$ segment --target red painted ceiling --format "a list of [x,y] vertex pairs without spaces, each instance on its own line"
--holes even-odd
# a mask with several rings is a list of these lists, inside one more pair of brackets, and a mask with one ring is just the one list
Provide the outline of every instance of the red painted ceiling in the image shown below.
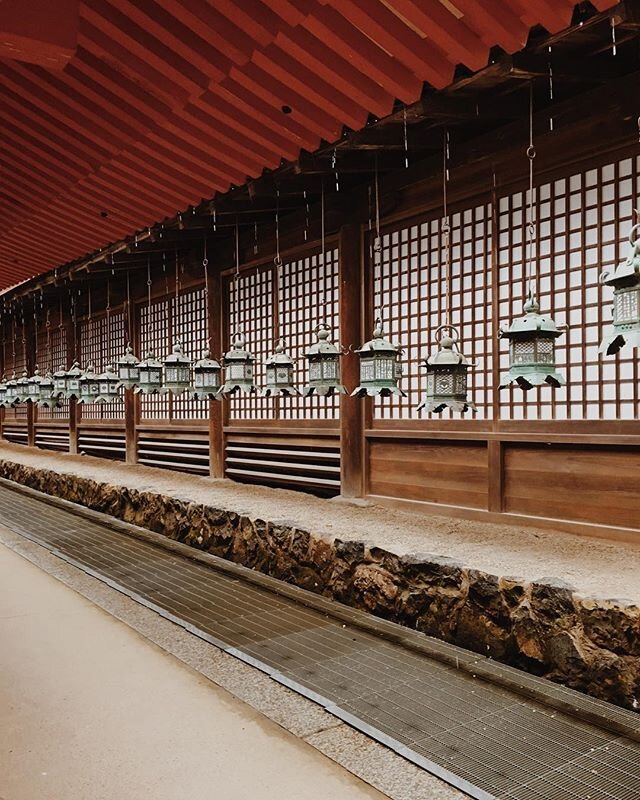
[[[358,130],[371,114],[381,117],[391,112],[395,97],[408,104],[418,99],[425,81],[439,89],[450,83],[457,63],[474,70],[483,67],[494,44],[512,53],[522,48],[533,24],[554,32],[569,25],[575,0],[179,0],[0,0],[0,289],[89,253],[244,180],[297,155],[302,147],[314,151],[322,139],[337,140],[344,125]],[[614,5],[616,0],[591,0],[600,11]]]

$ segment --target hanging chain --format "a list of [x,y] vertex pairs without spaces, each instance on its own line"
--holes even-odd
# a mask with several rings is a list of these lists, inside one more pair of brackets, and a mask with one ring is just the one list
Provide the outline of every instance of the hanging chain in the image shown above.
[[38,347],[37,348],[38,338],[38,324],[37,301],[36,297],[34,294],[33,304],[34,326],[35,343],[36,359],[36,363],[34,364],[34,368],[38,367],[37,361],[38,359],[37,353]]
[[279,218],[280,196],[279,188],[276,188],[276,200],[275,223],[275,234],[276,254],[274,260],[275,265],[278,267],[282,264],[280,252],[280,222]]
[[405,164],[405,168],[409,168],[409,158],[408,143],[407,120],[407,110],[405,105],[403,111],[403,136],[404,144]]
[[[378,288],[378,293],[377,297],[381,301],[382,295],[381,274],[381,257],[382,245],[380,231],[380,216],[379,183],[378,157],[376,152],[375,167],[375,236],[373,244],[374,266],[374,297],[376,294],[376,285]],[[381,302],[379,302],[376,307],[375,316],[376,320],[381,318]]]
[[111,366],[112,339],[111,338],[111,307],[110,284],[110,279],[107,279],[107,293],[106,312],[107,334],[107,365]]
[[237,330],[241,328],[240,310],[241,308],[239,292],[240,292],[240,258],[239,235],[239,226],[237,217],[236,216],[235,225],[235,261],[234,284],[234,300],[236,324],[235,326]]
[[258,241],[258,223],[254,221],[254,236],[253,253],[254,255],[258,255],[259,250]]
[[613,14],[610,19],[611,30],[612,40],[612,54],[614,57],[617,56],[617,50],[616,29],[616,25],[617,21],[615,16]]
[[126,322],[127,344],[129,346],[131,346],[131,331],[130,327],[131,311],[130,284],[130,272],[131,271],[127,270],[126,293]]
[[[205,311],[208,317],[209,301],[209,275],[208,266],[209,262],[207,252],[207,238],[205,233],[203,244],[203,258],[202,263],[204,275],[204,289]],[[209,326],[207,323],[207,346],[210,352],[211,346],[211,331],[209,330]]]
[[303,191],[303,198],[305,206],[305,214],[304,237],[304,241],[307,242],[309,237],[309,227],[310,223],[309,214],[310,213],[309,202],[306,187]]
[[444,251],[444,318],[442,324],[446,326],[450,326],[450,283],[451,259],[451,232],[448,205],[449,161],[450,157],[450,134],[448,128],[445,128],[443,132],[443,207],[442,236]]
[[[549,89],[549,99],[551,103],[553,103],[554,97],[554,92],[553,71],[551,58],[552,54],[552,47],[553,46],[549,45],[548,50],[548,67]],[[552,114],[550,114],[549,119],[549,127],[550,131],[554,131],[554,118]]]
[[150,257],[149,255],[147,266],[147,284],[148,304],[147,325],[150,325],[151,317],[151,291],[152,283],[151,276]]
[[529,161],[529,187],[528,210],[527,232],[528,236],[527,249],[527,269],[526,273],[527,287],[527,294],[536,292],[536,272],[533,252],[535,232],[534,211],[534,161],[536,156],[536,152],[534,144],[533,123],[533,83],[530,83],[529,100],[529,143],[526,152],[527,157]]
[[335,188],[336,192],[340,192],[339,177],[337,166],[337,146],[335,146],[333,152],[332,157],[331,166],[334,171],[335,177]]

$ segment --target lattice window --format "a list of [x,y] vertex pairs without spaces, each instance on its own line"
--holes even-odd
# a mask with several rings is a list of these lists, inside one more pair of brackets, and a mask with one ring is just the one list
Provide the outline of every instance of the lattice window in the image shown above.
[[[265,376],[264,361],[274,347],[274,319],[276,307],[274,296],[275,275],[273,266],[242,273],[237,280],[231,279],[229,283],[229,342],[234,331],[242,331],[247,338],[247,346],[256,358],[255,371],[255,379],[258,386],[263,385]],[[230,417],[236,419],[276,418],[276,401],[269,398],[261,398],[254,395],[236,394],[230,398]]]
[[[204,289],[198,289],[180,294],[178,300],[174,297],[171,305],[173,338],[179,338],[182,342],[185,354],[194,361],[200,359],[203,352],[207,347],[207,318],[206,301]],[[194,400],[185,396],[171,398],[171,416],[175,419],[208,419],[208,401]]]
[[[383,234],[379,265],[374,281],[374,309],[382,315],[386,337],[403,348],[402,359],[404,374],[400,385],[407,394],[405,398],[379,398],[374,402],[375,417],[379,419],[406,419],[419,416],[415,409],[427,384],[422,360],[434,350],[436,329],[444,320],[445,296],[444,265],[444,242],[441,233],[441,219],[435,218]],[[451,215],[451,264],[450,297],[451,321],[458,329],[461,339],[460,346],[465,355],[477,365],[469,371],[469,395],[478,409],[475,418],[489,418],[491,414],[491,375],[492,331],[489,277],[491,252],[491,206],[484,203]],[[455,416],[447,410],[433,418]]]
[[[53,326],[49,328],[49,336],[45,327],[40,329],[38,334],[36,359],[41,374],[53,373],[57,371],[68,367],[66,331],[65,327]],[[52,419],[59,420],[69,420],[69,400],[62,400],[60,407],[52,408],[38,408],[38,420]]]
[[[113,361],[117,359],[124,351],[126,344],[125,315],[121,312],[112,312],[108,323],[106,315],[80,321],[79,331],[80,339],[80,363],[83,370],[92,365],[98,375],[109,364],[113,365]],[[81,414],[82,418],[87,420],[106,419],[124,419],[124,406],[122,402],[97,405],[95,404],[82,405]]]
[[[557,365],[567,378],[567,387],[554,391],[546,387],[523,394],[520,389],[503,390],[500,413],[504,419],[633,419],[638,417],[638,377],[637,354],[626,347],[617,358],[602,358],[598,351],[599,343],[611,320],[612,290],[599,284],[599,274],[605,268],[614,268],[627,254],[627,240],[638,195],[640,158],[626,159],[582,172],[541,185],[536,192],[539,241],[538,293],[543,313],[551,313],[558,325],[568,325],[568,329],[556,344]],[[521,315],[525,288],[524,265],[526,193],[519,192],[499,199],[499,272],[500,322],[503,327],[508,325],[513,315]],[[501,345],[501,366],[504,371],[508,367],[507,343]]]
[[[315,330],[320,322],[326,322],[332,330],[333,340],[337,342],[339,334],[338,265],[338,250],[334,249],[325,252],[324,256],[319,253],[284,264],[280,273],[278,304],[280,334],[284,337],[287,350],[295,361],[294,379],[299,389],[307,383],[307,364],[304,354],[316,339]],[[308,398],[294,397],[281,400],[279,407],[280,419],[336,419],[339,415],[339,397],[312,397]]]
[[[6,336],[4,344],[5,375],[9,380],[15,372],[16,379],[22,377],[26,364],[26,346],[23,340],[23,320],[22,311],[18,309],[8,313],[5,317],[5,330]],[[7,408],[5,412],[5,418],[8,422],[13,421],[27,422],[27,412],[25,404],[14,408]]]
[[[140,307],[140,359],[144,358],[151,352],[155,357],[161,359],[165,357],[170,339],[170,319],[171,299],[167,298]],[[165,395],[141,395],[141,417],[148,419],[169,419],[169,397]]]
[[[140,324],[141,358],[150,350],[158,360],[164,359],[170,351],[177,337],[181,340],[184,352],[192,361],[199,359],[206,348],[208,340],[206,300],[204,288],[182,292],[178,297],[172,296],[152,303],[150,309],[146,304],[140,307]],[[186,395],[179,397],[167,395],[141,395],[141,414],[143,418],[168,420],[177,419],[206,419],[208,415],[208,401],[195,401]]]

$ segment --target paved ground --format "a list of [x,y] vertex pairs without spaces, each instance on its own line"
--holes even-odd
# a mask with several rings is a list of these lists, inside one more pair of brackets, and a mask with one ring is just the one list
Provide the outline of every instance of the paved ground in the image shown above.
[[131,466],[96,458],[55,453],[1,442],[0,458],[87,477],[100,481],[163,493],[273,521],[286,520],[306,530],[326,537],[368,541],[396,553],[429,553],[449,556],[473,568],[499,575],[519,576],[531,580],[552,576],[561,578],[573,584],[580,594],[600,598],[624,598],[640,603],[640,545],[611,542],[555,531],[545,531],[534,528],[492,524],[428,515],[415,515],[375,507],[363,508],[316,498],[302,493],[265,487],[243,485],[226,480],[213,482],[207,478],[147,467]]
[[[72,606],[93,611],[92,622],[104,623],[111,620],[128,644],[118,649],[123,659],[132,641],[138,648],[146,639],[152,656],[169,663],[168,671],[176,669],[174,658],[188,667],[185,674],[193,679],[193,670],[205,678],[204,687],[221,687],[219,698],[244,701],[235,706],[251,715],[251,708],[260,713],[254,715],[260,734],[265,730],[275,731],[275,737],[290,742],[283,730],[300,739],[299,751],[291,750],[296,757],[314,747],[322,764],[329,763],[318,754],[323,754],[384,794],[360,789],[362,782],[341,784],[334,778],[331,784],[339,789],[333,795],[326,792],[327,782],[317,795],[289,793],[282,786],[276,795],[284,800],[318,796],[327,799],[370,797],[400,800],[465,800],[461,793],[332,716],[312,702],[273,681],[269,677],[179,627],[98,580],[52,555],[49,551],[0,525],[0,800],[144,800],[146,783],[138,795],[129,787],[125,793],[99,794],[104,775],[88,794],[45,793],[42,786],[27,786],[27,780],[38,781],[51,770],[41,766],[47,751],[26,753],[32,760],[24,765],[24,794],[8,788],[10,780],[15,783],[19,780],[9,769],[7,739],[6,711],[26,681],[28,692],[33,671],[22,671],[30,664],[18,663],[13,676],[8,668],[7,648],[14,646],[6,634],[6,614],[22,613],[20,628],[26,630],[26,616],[31,615],[44,631],[44,642],[55,652],[58,647],[58,620],[67,622],[63,608],[53,603],[38,606],[14,588],[27,568],[30,579],[24,584],[31,594],[37,578],[59,588],[69,587],[63,594],[78,601]],[[133,729],[141,734],[123,741],[134,764],[147,754],[158,763],[158,741],[172,743],[179,739],[178,747],[195,752],[198,771],[213,758],[196,730],[169,739],[172,730],[140,730],[137,719]],[[78,726],[81,734],[69,731],[75,745],[69,754],[69,745],[62,737],[50,758],[59,766],[71,759],[82,769],[95,769],[95,755],[90,752],[91,728]],[[99,660],[92,657],[94,638],[73,641],[74,663],[76,650],[89,665],[87,676],[97,669],[96,693],[102,692],[102,686],[118,685],[109,650],[104,671]],[[44,660],[44,675],[36,676],[46,685],[60,681],[61,667],[49,658],[49,647],[30,639],[35,658]],[[217,771],[209,794],[185,793],[182,786],[177,794],[164,794],[151,785],[153,800],[197,800],[201,797],[232,800],[241,795],[215,793]],[[23,718],[36,733],[28,746],[34,751],[33,743],[41,740],[40,727],[44,724],[49,732],[57,719],[43,702],[43,712],[33,710]],[[243,797],[261,800],[272,795],[248,794]],[[131,725],[133,707],[127,710],[127,725]],[[55,582],[39,573],[39,569],[56,578]],[[57,629],[49,631],[54,613]],[[22,631],[16,646],[23,647]],[[14,681],[9,698],[6,686]],[[101,734],[104,719],[96,723]],[[112,712],[109,708],[104,718],[110,719]],[[25,559],[17,559],[7,548]],[[253,726],[246,727],[248,739]],[[11,596],[11,613],[6,597]],[[55,740],[46,745],[54,749]],[[166,701],[163,693],[159,705]],[[339,768],[336,774],[345,775]]]
[[0,544],[0,796],[6,800],[144,800],[197,800],[208,798],[271,800],[382,799],[383,795],[219,687],[209,681],[4,546]]

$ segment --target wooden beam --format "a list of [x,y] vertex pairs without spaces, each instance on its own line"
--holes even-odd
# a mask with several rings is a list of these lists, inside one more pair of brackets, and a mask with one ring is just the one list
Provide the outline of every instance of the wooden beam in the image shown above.
[[[362,235],[360,225],[351,223],[343,226],[339,234],[339,273],[340,341],[344,347],[355,349],[360,346],[364,332],[363,315],[363,266]],[[342,395],[340,405],[341,490],[341,495],[346,498],[362,497],[364,490],[364,416],[363,402],[360,398]],[[350,351],[343,359],[342,370],[342,382],[347,386],[357,386],[359,382],[359,363],[357,355]]]

